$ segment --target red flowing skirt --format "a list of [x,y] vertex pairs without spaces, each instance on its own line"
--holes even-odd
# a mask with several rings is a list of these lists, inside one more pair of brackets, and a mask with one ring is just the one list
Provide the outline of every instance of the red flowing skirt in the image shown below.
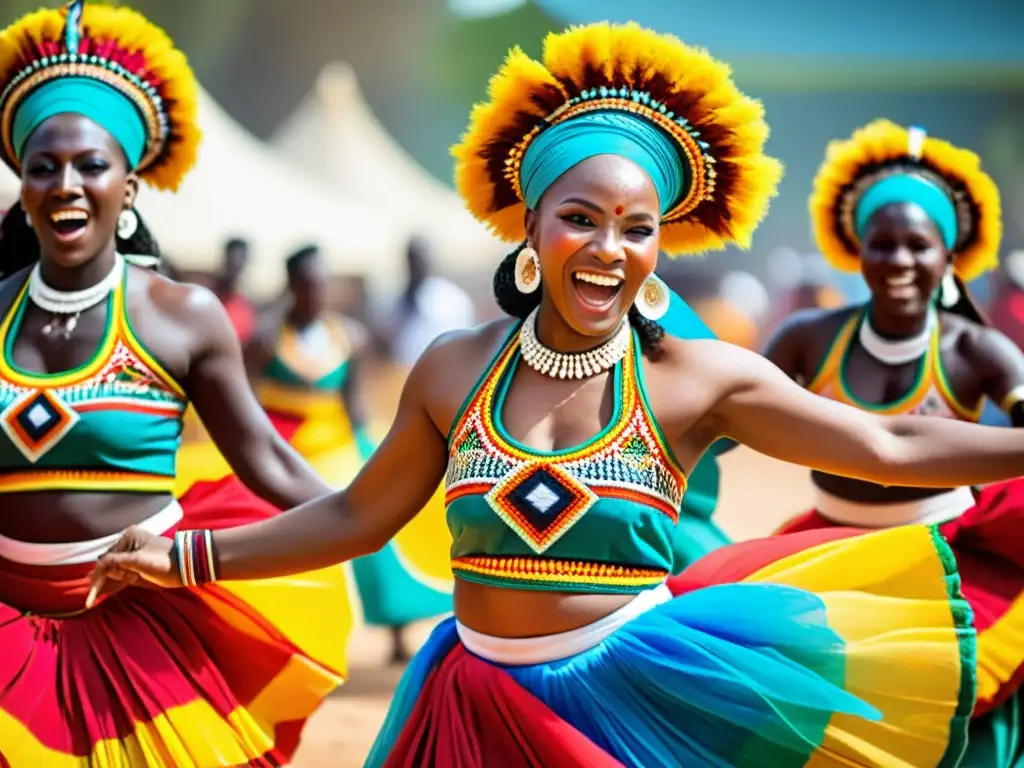
[[[0,765],[52,767],[70,766],[172,768],[230,766],[277,766],[286,764],[296,749],[303,724],[327,694],[344,680],[340,666],[347,627],[328,610],[332,598],[344,601],[344,584],[340,566],[290,579],[218,584],[196,589],[126,588],[83,611],[92,563],[54,567],[31,566],[0,559]],[[181,528],[226,528],[278,514],[231,477],[218,482],[197,484],[180,500],[184,513]],[[310,615],[316,616],[315,635],[311,631]]]
[[[1024,537],[1024,479],[1016,479],[988,486],[981,490],[975,505],[955,520],[940,526],[940,531],[949,543],[957,559],[964,595],[973,610],[978,636],[978,699],[974,716],[981,716],[998,707],[1017,691],[1024,680]],[[837,527],[834,523],[813,510],[788,522],[777,533],[787,533]]]

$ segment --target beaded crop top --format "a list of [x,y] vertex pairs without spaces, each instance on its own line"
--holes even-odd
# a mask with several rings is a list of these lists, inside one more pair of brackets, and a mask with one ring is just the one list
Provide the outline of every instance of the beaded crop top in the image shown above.
[[636,593],[662,582],[668,575],[673,563],[673,535],[687,481],[653,417],[644,392],[639,343],[634,333],[628,355],[614,368],[615,412],[607,427],[585,444],[567,450],[544,452],[529,448],[511,438],[500,420],[505,398],[520,357],[517,326],[470,396],[450,432],[446,490],[447,523],[453,538],[451,561],[454,576],[467,581],[508,588],[593,593]]
[[960,403],[949,383],[942,365],[940,350],[940,325],[936,322],[926,354],[921,359],[915,383],[905,395],[890,403],[867,403],[855,395],[845,381],[845,368],[851,346],[865,317],[865,312],[855,312],[844,324],[833,341],[819,369],[807,388],[811,392],[864,410],[886,415],[913,414],[962,420],[976,423],[980,421],[984,405],[982,401],[973,409]]
[[273,357],[262,372],[262,379],[259,389],[259,399],[262,405],[269,410],[300,416],[309,416],[316,412],[336,410],[340,392],[349,374],[350,344],[341,320],[335,316],[326,315],[300,332],[288,324],[283,327],[275,345]]
[[0,493],[43,491],[111,491],[169,493],[173,490],[182,417],[188,401],[183,391],[133,333],[126,306],[123,279],[107,300],[107,324],[103,339],[92,359],[78,368],[60,373],[33,373],[19,368],[13,359],[14,345],[29,301],[27,278],[0,324]]

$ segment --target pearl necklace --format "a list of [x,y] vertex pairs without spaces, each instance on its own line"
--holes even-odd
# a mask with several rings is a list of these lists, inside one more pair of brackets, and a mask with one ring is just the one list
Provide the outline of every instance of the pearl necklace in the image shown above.
[[552,378],[569,379],[582,379],[596,375],[612,368],[627,354],[632,333],[628,321],[623,320],[617,332],[609,339],[599,346],[581,353],[562,353],[548,348],[539,341],[536,334],[536,321],[539,308],[531,313],[521,327],[519,337],[522,359],[533,369]]
[[56,316],[41,329],[46,336],[52,333],[57,317],[67,317],[64,327],[64,337],[68,339],[76,327],[81,313],[97,305],[108,297],[121,281],[124,267],[123,257],[119,254],[115,254],[114,265],[108,274],[93,286],[79,291],[66,292],[55,289],[46,284],[42,275],[41,264],[37,262],[30,275],[28,287],[29,296],[32,302],[45,311]]
[[905,339],[893,340],[883,338],[871,327],[870,318],[866,314],[860,325],[858,340],[866,352],[878,361],[891,366],[901,365],[919,359],[927,353],[931,340],[931,336],[937,321],[937,312],[930,307],[923,329],[916,335]]

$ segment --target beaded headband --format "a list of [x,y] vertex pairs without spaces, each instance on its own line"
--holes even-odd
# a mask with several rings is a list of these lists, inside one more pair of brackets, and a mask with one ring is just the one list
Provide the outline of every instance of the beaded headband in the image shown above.
[[682,196],[662,215],[661,246],[670,255],[701,252],[734,243],[748,248],[754,231],[763,218],[781,177],[782,165],[762,152],[768,132],[760,103],[743,95],[731,80],[729,68],[700,49],[688,47],[673,36],[655,33],[633,24],[619,25],[604,23],[572,28],[546,37],[542,64],[515,47],[489,85],[489,101],[474,107],[464,139],[452,151],[456,161],[456,185],[472,213],[510,243],[523,240],[525,203],[520,177],[523,160],[533,141],[545,130],[585,114],[601,111],[620,111],[644,118],[672,138],[687,169],[689,182]]
[[815,239],[819,249],[831,264],[842,271],[855,272],[860,270],[860,238],[857,230],[856,213],[858,204],[866,192],[885,180],[902,175],[917,177],[942,190],[955,208],[956,232],[952,249],[954,270],[961,279],[968,282],[997,266],[1002,230],[1000,197],[996,183],[980,168],[980,158],[974,153],[929,136],[920,128],[907,129],[886,120],[877,120],[858,130],[848,139],[831,142],[815,179],[809,205]]
[[[20,174],[20,147],[16,145],[15,126],[17,113],[30,97],[59,80],[75,78],[103,84],[127,99],[134,107],[145,130],[144,145],[134,169],[153,188],[175,189],[195,162],[200,133],[196,125],[197,83],[184,55],[177,50],[164,32],[133,10],[71,0],[62,10],[46,9],[30,13],[0,33],[0,152],[5,163]],[[82,110],[91,119],[96,109]]]

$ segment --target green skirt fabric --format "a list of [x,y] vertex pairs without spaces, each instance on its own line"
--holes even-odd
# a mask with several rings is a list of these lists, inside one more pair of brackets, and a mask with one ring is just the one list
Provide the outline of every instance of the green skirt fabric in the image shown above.
[[1019,692],[996,710],[972,722],[969,732],[969,740],[967,750],[960,764],[960,768],[1024,768],[1024,741],[1021,734],[1022,724],[1022,703]]

